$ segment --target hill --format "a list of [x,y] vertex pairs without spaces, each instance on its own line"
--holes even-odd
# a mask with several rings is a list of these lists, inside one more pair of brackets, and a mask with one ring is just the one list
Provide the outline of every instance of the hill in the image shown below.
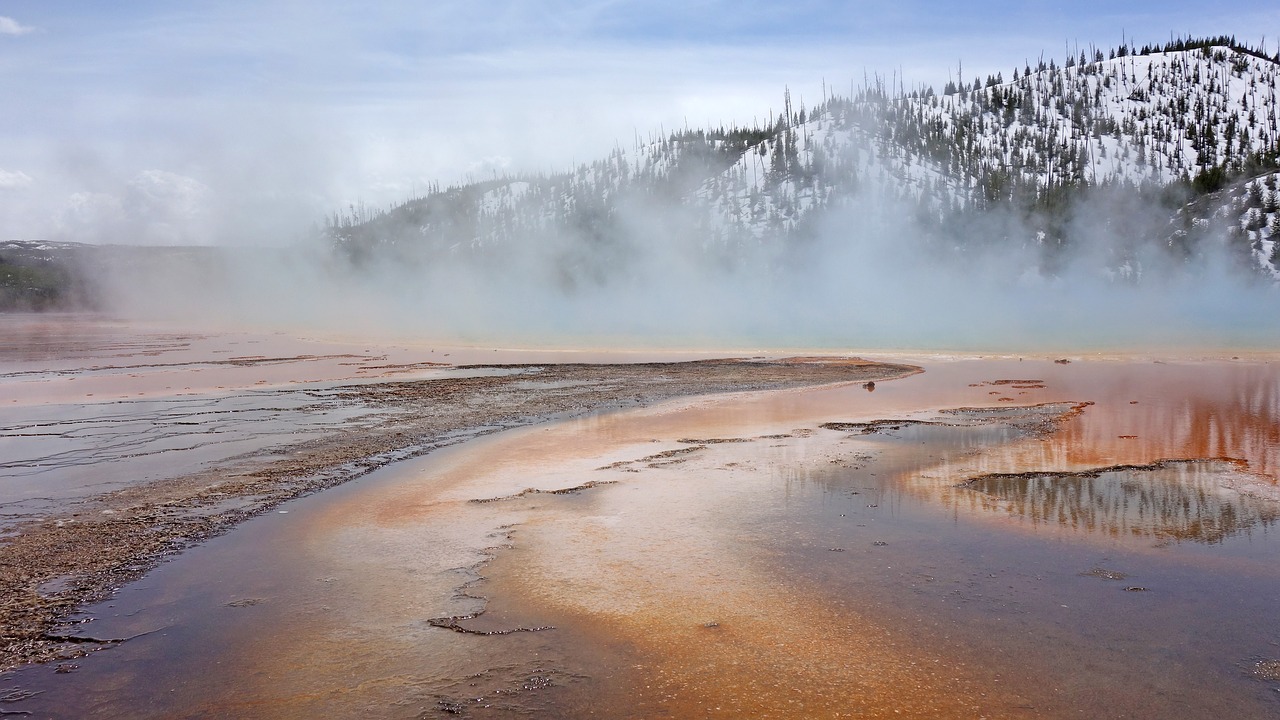
[[1200,256],[1208,243],[1225,248],[1253,273],[1277,277],[1275,163],[1280,155],[1280,61],[1227,38],[1179,40],[1160,47],[1125,47],[1013,68],[1011,73],[949,83],[944,89],[888,87],[882,79],[870,80],[849,97],[829,96],[814,108],[796,107],[787,93],[781,111],[764,126],[686,129],[623,149],[564,173],[510,177],[440,189],[378,213],[353,206],[326,221],[326,235],[338,253],[360,264],[441,262],[449,257],[496,263],[538,247],[565,288],[627,274],[628,259],[659,244],[695,264],[728,268],[762,251],[777,265],[818,235],[857,245],[869,235],[910,235],[929,254],[969,251],[976,246],[1007,245],[1035,251],[1039,271],[1048,273],[1085,249],[1097,255],[1102,269],[1119,277],[1139,277],[1154,248],[1184,262]]

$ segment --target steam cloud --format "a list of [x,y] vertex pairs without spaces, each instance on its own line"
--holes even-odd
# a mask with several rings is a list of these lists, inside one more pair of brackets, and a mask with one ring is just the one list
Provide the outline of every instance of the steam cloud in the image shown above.
[[322,243],[282,245],[339,201],[362,196],[378,204],[407,197],[428,180],[563,166],[567,157],[597,157],[628,130],[748,118],[786,83],[811,106],[828,95],[828,80],[895,63],[897,79],[948,76],[952,57],[989,72],[1057,45],[1060,36],[1107,38],[1136,22],[1155,27],[1265,28],[1275,13],[1195,4],[1151,13],[969,12],[958,18],[932,10],[827,3],[790,7],[722,3],[598,3],[572,21],[540,4],[401,3],[372,7],[231,2],[194,11],[48,10],[0,22],[11,68],[6,151],[0,159],[0,237],[128,244],[257,244],[263,248],[137,251],[83,270],[105,293],[112,311],[140,317],[494,344],[755,347],[1029,349],[1171,345],[1266,345],[1277,339],[1276,290],[1245,272],[1225,237],[1201,242],[1190,260],[1133,238],[1167,236],[1168,215],[1122,194],[1083,196],[1064,216],[1073,247],[1048,261],[1034,229],[1015,212],[941,231],[915,222],[916,208],[868,191],[829,216],[802,242],[712,246],[677,206],[637,198],[621,207],[618,235],[604,242],[570,233],[481,248],[460,247],[408,257],[389,256],[354,265]]
[[783,245],[766,243],[714,249],[685,221],[680,206],[638,201],[622,205],[620,232],[605,241],[565,233],[552,239],[405,257],[378,256],[356,265],[323,243],[270,250],[218,250],[216,267],[206,259],[167,262],[164,268],[131,266],[107,277],[114,308],[126,314],[228,324],[302,328],[348,335],[377,335],[496,346],[601,346],[701,348],[948,349],[978,351],[1023,351],[1272,346],[1280,328],[1275,285],[1251,272],[1222,236],[1209,236],[1186,259],[1140,237],[1168,237],[1169,214],[1123,192],[1094,192],[1080,197],[1065,215],[1072,246],[1049,263],[1031,228],[1013,213],[991,213],[961,229],[928,229],[913,220],[912,208],[869,192],[826,217],[811,238]]

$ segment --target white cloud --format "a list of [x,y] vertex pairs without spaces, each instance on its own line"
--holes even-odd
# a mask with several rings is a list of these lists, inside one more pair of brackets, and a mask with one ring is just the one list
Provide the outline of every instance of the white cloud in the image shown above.
[[70,233],[82,232],[90,228],[102,229],[111,227],[123,222],[125,214],[120,200],[114,196],[106,193],[78,192],[69,196],[58,218],[59,226]]
[[14,19],[6,16],[0,16],[0,35],[21,35],[33,32],[35,28],[23,25]]
[[67,197],[56,221],[59,238],[80,242],[111,243],[139,245],[169,245],[208,244],[211,189],[193,178],[162,170],[145,170],[127,182],[112,188],[112,192],[76,192]]
[[11,190],[25,188],[32,184],[33,180],[30,176],[20,171],[8,171],[0,168],[0,190]]
[[128,207],[131,213],[140,218],[161,216],[174,219],[195,220],[202,218],[210,189],[195,179],[170,172],[152,169],[143,171],[128,183]]

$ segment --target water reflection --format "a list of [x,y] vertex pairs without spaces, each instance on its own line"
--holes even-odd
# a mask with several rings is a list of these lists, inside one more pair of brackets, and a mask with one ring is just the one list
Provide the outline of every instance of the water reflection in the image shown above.
[[1054,455],[1053,466],[1070,469],[1132,463],[1141,464],[1162,458],[1235,458],[1248,461],[1250,472],[1275,478],[1280,472],[1280,368],[1270,363],[1208,363],[1162,364],[1144,366],[1076,365],[1051,380],[1050,389],[1099,402],[1056,434],[1046,451]]
[[1152,537],[1164,540],[1218,543],[1232,536],[1249,533],[1255,527],[1270,528],[1280,517],[1280,503],[1240,492],[1237,488],[1249,478],[1227,461],[1169,461],[1147,466],[1122,466],[1078,473],[1031,473],[983,475],[964,484],[984,509],[1000,509],[1038,525],[1055,525],[1083,532],[1122,536]]

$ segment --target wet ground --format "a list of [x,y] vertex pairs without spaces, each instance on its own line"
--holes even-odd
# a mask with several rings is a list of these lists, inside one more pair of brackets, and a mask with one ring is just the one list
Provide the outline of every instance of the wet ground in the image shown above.
[[[0,710],[42,717],[1112,717],[1272,717],[1280,711],[1280,633],[1270,621],[1280,595],[1276,533],[1280,368],[1265,358],[1211,360],[894,358],[926,372],[892,381],[680,400],[493,434],[385,467],[323,493],[286,502],[180,555],[78,616],[59,632],[111,642],[89,655],[0,675]],[[581,378],[532,379],[563,391]]]
[[[390,463],[505,429],[624,407],[638,407],[676,396],[886,378],[917,371],[914,367],[877,365],[851,359],[709,360],[690,362],[645,362],[624,353],[627,364],[583,364],[570,352],[557,363],[447,365],[447,358],[513,356],[510,352],[362,346],[284,336],[218,332],[194,336],[104,319],[0,316],[0,393],[11,401],[1,410],[0,517],[0,667],[80,656],[87,648],[117,645],[118,637],[87,640],[65,631],[67,615],[84,603],[104,597],[184,548],[208,539],[287,500],[341,484]],[[239,345],[254,345],[261,354],[240,355]]]

